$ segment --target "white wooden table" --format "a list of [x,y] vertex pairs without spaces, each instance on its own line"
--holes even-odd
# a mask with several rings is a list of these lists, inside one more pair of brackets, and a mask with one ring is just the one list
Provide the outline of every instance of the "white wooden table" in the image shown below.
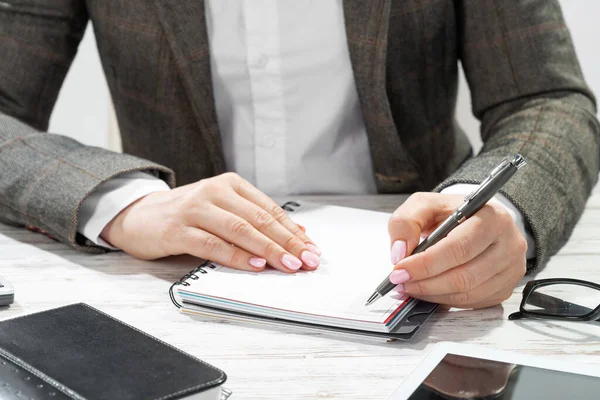
[[[233,399],[313,399],[324,398],[347,399],[386,399],[435,344],[440,341],[462,342],[538,355],[550,355],[566,361],[588,362],[600,369],[600,324],[562,323],[543,321],[507,321],[508,314],[518,309],[524,282],[516,288],[513,296],[501,306],[479,311],[450,310],[437,312],[411,342],[392,342],[348,336],[338,337],[313,331],[304,332],[293,328],[276,328],[207,319],[193,319],[179,313],[169,300],[168,289],[171,284],[195,265],[197,261],[182,257],[156,262],[141,262],[121,253],[102,255],[80,254],[41,235],[0,224],[0,274],[12,282],[16,289],[16,302],[9,308],[0,309],[0,320],[77,302],[85,302],[223,369],[228,375],[227,387],[234,391]],[[570,277],[592,280],[600,283],[600,191],[596,189],[570,241],[537,277]],[[388,211],[392,212],[403,199],[398,196],[372,196],[370,197],[316,198],[317,201]]]

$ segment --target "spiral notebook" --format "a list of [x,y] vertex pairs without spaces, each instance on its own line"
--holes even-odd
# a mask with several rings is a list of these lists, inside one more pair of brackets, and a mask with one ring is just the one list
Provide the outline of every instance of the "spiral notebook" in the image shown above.
[[321,264],[316,271],[300,271],[294,274],[287,274],[271,268],[257,273],[234,270],[208,261],[188,273],[171,287],[170,294],[173,301],[184,313],[206,315],[215,317],[328,330],[409,340],[433,312],[437,305],[390,293],[370,306],[365,306],[366,300],[384,276],[390,273],[388,223],[390,215],[386,213],[336,206],[294,202],[288,202],[282,206],[294,221],[306,227],[307,233],[322,251]]

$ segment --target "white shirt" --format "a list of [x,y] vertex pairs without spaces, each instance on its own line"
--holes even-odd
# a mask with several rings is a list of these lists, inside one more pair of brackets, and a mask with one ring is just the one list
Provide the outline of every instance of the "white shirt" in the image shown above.
[[[237,173],[269,195],[329,194],[370,194],[376,191],[366,130],[361,113],[346,37],[342,0],[206,0],[206,13],[215,104],[227,168]],[[136,200],[154,191],[169,190],[165,183],[146,174],[132,172],[99,187],[82,205],[79,215],[78,231],[96,244],[109,246],[98,237],[102,230],[120,211]],[[524,233],[523,215],[507,200],[499,194],[496,199],[504,204]],[[454,185],[443,192],[466,193],[472,191],[474,185]],[[528,257],[534,257],[534,242],[528,234]]]
[[311,1],[277,0],[207,0],[207,26],[211,52],[211,65],[215,102],[227,169],[236,172],[269,195],[282,195],[308,193],[319,194],[327,193],[346,194],[376,193],[368,143],[348,50],[341,0]]

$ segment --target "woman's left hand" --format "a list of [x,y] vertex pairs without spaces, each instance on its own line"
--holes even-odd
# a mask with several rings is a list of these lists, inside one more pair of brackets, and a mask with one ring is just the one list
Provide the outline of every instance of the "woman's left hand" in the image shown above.
[[509,213],[500,203],[490,202],[452,231],[443,239],[422,253],[410,256],[419,243],[421,237],[425,237],[462,204],[465,196],[434,193],[416,193],[395,211],[389,222],[389,232],[391,240],[391,256],[394,267],[390,280],[398,284],[397,291],[422,300],[462,308],[483,308],[497,305],[512,295],[514,289],[526,272],[526,262],[527,242]]

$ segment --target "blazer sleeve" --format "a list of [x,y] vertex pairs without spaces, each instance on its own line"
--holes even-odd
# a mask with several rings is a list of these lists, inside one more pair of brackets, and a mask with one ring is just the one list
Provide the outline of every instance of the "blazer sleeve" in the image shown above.
[[481,121],[481,134],[484,145],[480,153],[463,164],[460,169],[437,187],[437,191],[455,183],[477,183],[506,156],[516,153],[522,154],[529,162],[501,191],[523,213],[527,227],[536,241],[536,257],[527,264],[530,272],[545,265],[548,260],[566,242],[583,211],[586,202],[597,180],[600,166],[600,126],[596,117],[595,98],[585,83],[570,35],[557,0],[456,0],[459,32],[459,55],[472,95],[473,114]]
[[138,158],[84,145],[63,136],[46,133],[50,116],[60,89],[86,27],[88,18],[84,0],[2,0],[0,11],[0,220],[7,223],[28,227],[45,233],[78,249],[93,252],[105,251],[88,241],[76,231],[79,208],[83,201],[99,185],[115,176],[133,171],[145,171],[167,181],[171,186],[175,185],[173,172],[167,168]]

